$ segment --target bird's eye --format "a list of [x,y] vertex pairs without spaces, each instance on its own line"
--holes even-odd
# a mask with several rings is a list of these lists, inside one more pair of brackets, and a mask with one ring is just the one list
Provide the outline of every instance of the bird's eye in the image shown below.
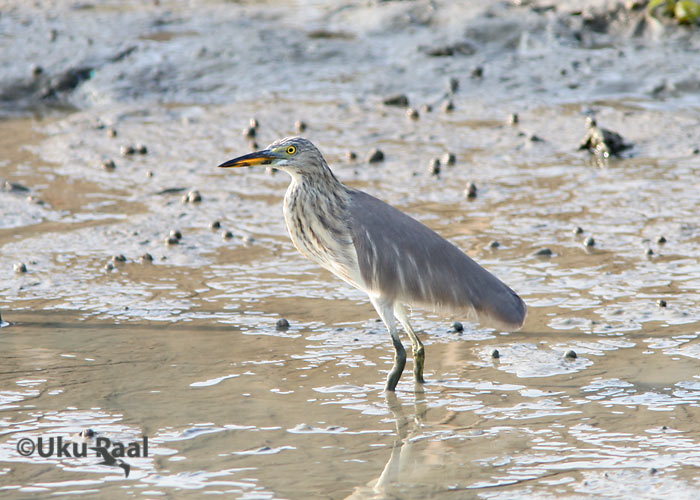
[[286,153],[289,155],[293,155],[296,153],[297,149],[295,146],[288,146],[286,150]]

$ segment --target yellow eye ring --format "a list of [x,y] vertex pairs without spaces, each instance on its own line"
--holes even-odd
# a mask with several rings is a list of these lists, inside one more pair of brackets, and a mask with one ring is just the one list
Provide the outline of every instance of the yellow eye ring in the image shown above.
[[293,155],[296,153],[297,149],[295,146],[292,145],[287,147],[286,152],[289,155]]

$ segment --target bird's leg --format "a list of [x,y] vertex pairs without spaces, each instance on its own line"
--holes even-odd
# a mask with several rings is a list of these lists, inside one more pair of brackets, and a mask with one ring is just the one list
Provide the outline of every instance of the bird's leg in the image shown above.
[[397,303],[394,306],[394,314],[408,334],[412,344],[412,350],[414,361],[414,374],[416,382],[420,383],[424,383],[423,370],[424,370],[425,356],[424,346],[411,326],[405,309],[401,304]]
[[393,304],[386,302],[379,298],[370,297],[370,300],[389,331],[395,349],[394,364],[388,375],[385,387],[385,391],[394,391],[397,384],[404,369],[406,361],[406,355],[405,350],[400,340],[396,327],[393,309]]

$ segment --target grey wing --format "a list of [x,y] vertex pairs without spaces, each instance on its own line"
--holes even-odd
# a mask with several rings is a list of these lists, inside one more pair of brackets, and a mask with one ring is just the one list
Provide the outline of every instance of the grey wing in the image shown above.
[[474,312],[482,323],[493,324],[510,328],[520,328],[525,320],[526,306],[520,297],[505,284],[474,261],[458,248],[421,223],[387,204],[361,191],[351,190],[351,201],[349,207],[351,231],[362,278],[368,290],[394,301],[458,314]]

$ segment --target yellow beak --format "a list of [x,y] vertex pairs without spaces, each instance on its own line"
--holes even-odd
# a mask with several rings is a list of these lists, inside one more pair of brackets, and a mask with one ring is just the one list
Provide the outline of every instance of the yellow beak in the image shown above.
[[235,158],[221,164],[217,166],[226,168],[231,167],[240,167],[271,164],[273,160],[278,159],[273,152],[269,150],[263,150]]

